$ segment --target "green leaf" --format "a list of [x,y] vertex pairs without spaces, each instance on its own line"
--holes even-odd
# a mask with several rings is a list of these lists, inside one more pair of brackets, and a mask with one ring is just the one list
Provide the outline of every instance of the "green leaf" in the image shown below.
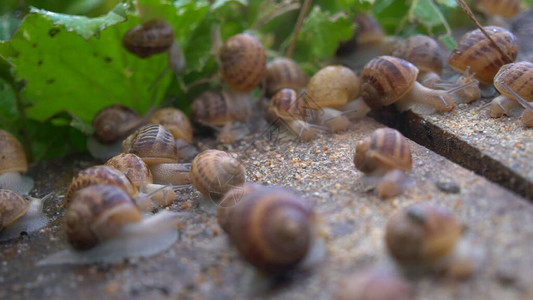
[[0,15],[0,41],[4,41],[9,40],[11,39],[12,35],[21,22],[20,19],[16,18],[12,13],[6,13],[8,14]]
[[33,13],[28,15],[13,38],[12,44],[18,55],[13,58],[17,79],[26,79],[27,85],[23,92],[24,99],[29,99],[31,106],[26,111],[28,118],[43,121],[64,110],[75,115],[85,122],[90,122],[98,110],[112,104],[124,104],[142,113],[150,107],[152,101],[159,103],[170,80],[170,76],[164,76],[157,84],[155,90],[150,90],[151,85],[167,65],[167,55],[161,54],[142,59],[126,51],[121,44],[122,37],[127,30],[138,24],[137,18],[129,18],[128,23],[118,23],[101,32],[100,39],[85,40],[73,32],[68,32],[61,26],[54,26],[51,21],[43,15]]
[[216,10],[223,6],[224,6],[229,3],[238,3],[244,6],[247,6],[247,0],[217,0],[211,5],[211,9],[214,10]]
[[79,16],[56,13],[32,7],[30,12],[33,13],[41,14],[47,17],[56,25],[64,25],[67,31],[75,31],[85,39],[89,39],[93,36],[99,37],[100,32],[110,26],[126,20],[126,13],[128,6],[126,3],[119,3],[116,7],[105,16],[91,19],[83,16]]
[[436,0],[436,2],[445,6],[453,8],[458,6],[456,1],[454,0]]

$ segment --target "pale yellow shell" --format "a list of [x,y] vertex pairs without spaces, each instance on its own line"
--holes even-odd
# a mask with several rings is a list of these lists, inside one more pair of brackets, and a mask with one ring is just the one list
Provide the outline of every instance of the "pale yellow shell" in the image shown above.
[[328,66],[318,71],[310,80],[306,88],[306,106],[313,109],[318,109],[324,107],[338,108],[344,105],[349,101],[354,100],[359,94],[359,80],[356,74],[351,70],[343,66]]
[[27,213],[31,203],[18,193],[11,190],[5,189],[0,189],[0,214],[3,220],[4,221],[0,222],[1,227],[9,226],[12,223]]
[[4,130],[0,129],[0,175],[5,173],[16,172],[26,172],[28,168],[27,160],[25,154],[24,149],[19,141],[10,133]]

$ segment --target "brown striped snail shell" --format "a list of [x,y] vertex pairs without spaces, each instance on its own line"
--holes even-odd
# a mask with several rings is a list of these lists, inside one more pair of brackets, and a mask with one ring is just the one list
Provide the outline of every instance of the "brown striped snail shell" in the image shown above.
[[144,160],[149,166],[162,163],[167,163],[178,162],[178,155],[175,140],[170,131],[163,126],[158,124],[149,124],[140,128],[123,142],[122,147],[123,152],[136,154]]
[[223,45],[219,51],[219,56],[221,64],[221,72],[224,79],[229,86],[236,91],[249,92],[258,86],[262,81],[266,71],[266,53],[261,43],[254,37],[248,34],[238,34],[229,38]]
[[223,197],[227,191],[236,186],[242,185],[245,181],[245,169],[241,162],[226,152],[218,150],[206,150],[197,155],[191,164],[190,173],[190,178],[193,184],[206,198],[218,201]]
[[226,92],[206,91],[193,101],[190,107],[191,120],[195,123],[207,123],[216,126],[223,126],[230,122],[236,121],[247,122],[252,113],[250,101],[248,97],[241,95]]
[[105,166],[94,166],[81,171],[74,177],[69,186],[65,195],[65,206],[69,207],[76,192],[81,189],[89,186],[102,184],[111,185],[118,187],[128,194],[133,196],[138,192],[135,187],[127,177],[121,172],[113,167]]
[[382,175],[393,169],[397,169],[405,171],[412,171],[412,158],[409,144],[407,140],[401,133],[394,129],[388,128],[381,128],[374,131],[371,136],[365,138],[357,142],[356,147],[356,151],[354,155],[354,163],[356,168],[366,173]]
[[340,43],[336,53],[338,55],[344,55],[349,53],[355,50],[359,46],[367,45],[372,44],[379,44],[383,42],[385,38],[384,32],[382,28],[376,20],[371,16],[367,14],[356,14],[352,22],[355,24],[355,29],[353,37],[349,40],[345,42]]
[[502,66],[494,78],[494,87],[500,92],[502,96],[512,99],[515,99],[514,95],[504,85],[506,85],[523,98],[530,102],[533,101],[533,87],[530,83],[533,79],[533,63],[525,61],[512,63]]
[[23,196],[16,192],[8,189],[0,189],[0,214],[2,218],[1,227],[6,227],[18,219],[25,215],[28,210],[30,206],[30,202],[26,200]]
[[112,143],[128,135],[141,125],[143,120],[137,112],[127,106],[119,105],[111,105],[100,110],[93,119],[94,136],[99,142],[107,144]]
[[145,58],[155,54],[166,52],[172,45],[175,39],[174,31],[171,25],[166,21],[162,19],[156,18],[132,28],[124,34],[122,42],[124,47],[130,52],[142,58]]
[[121,153],[109,159],[105,164],[107,166],[112,167],[121,172],[127,177],[137,190],[142,190],[144,185],[153,183],[153,177],[151,172],[149,168],[145,162],[141,158],[134,154],[128,153]]
[[462,227],[455,218],[452,212],[445,208],[434,203],[428,202],[415,204],[397,211],[389,218],[386,227],[385,240],[388,251],[398,262],[406,264],[431,264],[451,254],[460,238],[463,231]]
[[381,56],[371,60],[364,68],[361,74],[361,95],[366,104],[373,109],[379,109],[383,107],[394,103],[402,110],[417,108],[418,106],[429,107],[428,109],[423,109],[423,113],[440,112],[447,112],[452,110],[455,106],[455,101],[452,95],[446,91],[429,89],[425,87],[416,81],[417,76],[419,72],[418,68],[408,61],[392,56]]
[[515,36],[509,31],[500,27],[494,26],[483,27],[491,37],[510,58],[512,61],[507,61],[506,59],[483,33],[479,28],[465,34],[450,55],[448,61],[451,68],[463,74],[469,65],[471,72],[475,73],[475,78],[485,84],[492,84],[494,77],[500,68],[502,66],[515,60],[518,54],[518,45]]
[[172,107],[158,109],[151,117],[149,121],[155,124],[159,124],[164,126],[171,132],[175,139],[184,139],[190,143],[192,142],[193,134],[191,125],[186,115],[180,110]]
[[71,204],[67,209],[64,216],[64,223],[65,229],[69,243],[76,249],[83,250],[89,249],[95,246],[100,242],[112,238],[124,224],[142,221],[143,215],[129,194],[123,190],[113,185],[94,185],[78,190],[75,194]]
[[337,290],[335,300],[410,300],[415,299],[414,294],[410,285],[405,279],[395,272],[383,269],[371,268],[358,271],[349,275],[343,279]]
[[398,57],[408,61],[415,65],[419,69],[420,73],[418,75],[418,81],[426,85],[430,82],[432,82],[440,80],[440,75],[442,71],[442,64],[440,48],[437,41],[425,35],[416,35],[397,43],[392,52],[392,56]]
[[294,89],[285,88],[278,91],[267,104],[265,118],[270,122],[274,122],[278,117],[285,121],[300,120],[306,120],[308,107],[307,106],[304,97],[300,97]]
[[296,62],[289,58],[281,57],[277,57],[268,63],[265,77],[266,91],[267,97],[271,97],[282,89],[287,88],[298,91],[304,88],[307,84],[307,77],[303,71]]
[[306,88],[306,98],[307,106],[312,109],[317,109],[325,107],[338,108],[355,99],[359,94],[359,80],[356,74],[351,70],[343,66],[327,66],[316,73],[310,80]]
[[505,18],[510,18],[518,14],[519,10],[520,0],[478,0],[477,3],[477,8],[481,11],[491,16],[501,16]]
[[241,200],[233,208],[231,214],[229,237],[245,260],[261,270],[267,272],[281,272],[294,267],[304,259],[313,245],[315,234],[315,218],[312,208],[302,199],[291,191],[281,188],[272,188],[260,187],[244,195]]
[[26,172],[28,168],[28,165],[24,149],[20,142],[12,134],[7,131],[0,129],[0,175],[5,173],[18,172]]
[[232,213],[233,213],[235,207],[239,204],[243,197],[247,196],[248,194],[261,188],[262,188],[262,185],[255,183],[245,183],[242,185],[234,187],[229,191],[225,195],[223,199],[219,202],[217,213],[217,220],[220,226],[225,232],[229,234],[230,230],[231,224],[233,217]]

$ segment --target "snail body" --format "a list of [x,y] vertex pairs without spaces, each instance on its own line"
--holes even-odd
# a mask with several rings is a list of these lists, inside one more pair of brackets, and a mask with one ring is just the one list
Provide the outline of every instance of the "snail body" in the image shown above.
[[415,65],[419,69],[419,73],[417,79],[420,82],[425,86],[431,87],[431,84],[440,80],[440,75],[442,72],[442,65],[440,48],[437,42],[433,39],[424,35],[415,35],[396,44],[392,51],[392,56],[398,57],[408,61]]
[[[245,260],[263,272],[274,273],[286,271],[295,267],[303,261],[310,252],[316,236],[315,217],[313,210],[305,201],[290,191],[282,188],[270,188],[258,186],[244,186],[244,192],[235,205],[231,205],[235,200],[235,196],[231,191],[218,208],[230,209],[222,214],[228,213],[229,220],[224,227],[228,228],[229,237]],[[219,223],[221,220],[219,212]]]
[[266,91],[267,97],[271,97],[282,89],[287,88],[298,91],[304,88],[307,84],[307,77],[303,71],[296,62],[291,59],[283,57],[277,57],[268,63],[265,77]]
[[512,61],[507,61],[506,59],[483,33],[479,28],[467,33],[463,36],[457,46],[452,52],[449,57],[448,62],[451,68],[463,75],[468,67],[471,73],[475,73],[474,77],[480,82],[484,84],[492,84],[494,78],[500,67],[515,60],[518,54],[518,45],[515,36],[507,30],[496,26],[486,26],[484,28],[492,39],[498,44],[503,51]]
[[369,136],[357,142],[354,157],[354,161],[355,167],[370,176],[375,178],[379,178],[376,188],[378,194],[386,198],[401,194],[410,184],[408,177],[404,173],[412,170],[412,158],[409,144],[406,138],[398,131],[390,128],[381,128],[376,130]]
[[335,299],[340,300],[410,300],[415,299],[412,289],[407,281],[401,276],[394,272],[381,269],[373,269],[365,269],[351,274],[344,278],[339,286]]
[[266,72],[266,53],[261,43],[254,37],[248,34],[238,34],[229,38],[222,46],[219,51],[219,57],[221,64],[221,72],[223,77],[226,82],[233,90],[243,92],[248,92],[256,88],[261,82]]
[[64,218],[64,226],[68,241],[72,248],[52,255],[39,262],[37,265],[68,264],[113,263],[121,263],[125,258],[147,257],[161,252],[167,249],[177,240],[178,234],[177,230],[178,214],[166,211],[160,212],[143,220],[143,215],[131,197],[121,189],[111,185],[96,185],[81,189],[76,194],[72,204],[67,208]]
[[17,138],[7,131],[0,129],[0,188],[11,189],[23,194],[27,194],[34,187],[34,181],[29,177],[21,175],[21,173],[25,173],[28,169],[28,165],[24,149],[20,142],[17,139]]
[[[365,67],[361,74],[361,83],[362,97],[366,104],[373,109],[378,109],[388,105],[394,104],[401,110],[413,109],[417,112],[423,113],[444,112],[450,112],[455,106],[455,97],[451,92],[426,88],[416,81],[417,76],[419,72],[417,67],[405,60],[396,57],[388,56],[381,56],[371,60]],[[453,93],[467,86],[454,89]]]
[[241,185],[245,182],[245,169],[241,162],[226,152],[218,150],[206,150],[199,154],[192,162],[190,170],[190,178],[194,186],[207,198],[218,202],[231,188]]
[[25,197],[14,191],[7,189],[0,189],[0,218],[3,222],[0,222],[0,241],[12,239],[20,236],[22,232],[30,233],[38,230],[47,225],[48,219],[43,215],[42,210],[43,204],[47,197],[43,197],[42,199],[29,197],[29,201]]

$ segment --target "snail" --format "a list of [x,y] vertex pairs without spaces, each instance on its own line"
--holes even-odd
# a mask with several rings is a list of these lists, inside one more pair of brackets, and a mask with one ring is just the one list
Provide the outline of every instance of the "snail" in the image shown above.
[[226,91],[222,92],[206,91],[193,101],[190,107],[190,111],[191,121],[195,124],[217,130],[219,133],[217,139],[220,143],[229,144],[244,135],[235,131],[239,129],[235,122],[247,123],[252,116],[252,112],[251,101],[248,94],[243,94],[238,92]]
[[406,280],[395,272],[389,270],[374,268],[368,268],[353,273],[344,278],[338,287],[335,299],[338,300],[409,300],[415,299],[412,288]]
[[75,193],[71,205],[66,209],[64,217],[64,227],[68,241],[72,248],[52,255],[38,262],[38,266],[61,264],[120,263],[127,258],[146,257],[154,255],[167,249],[177,241],[178,235],[177,227],[179,214],[163,210],[145,219],[131,196],[118,187],[111,185],[95,185],[81,189]]
[[7,189],[0,189],[0,241],[12,239],[20,236],[22,232],[29,233],[34,232],[46,226],[48,222],[48,220],[42,211],[44,201],[45,201],[53,194],[49,194],[42,198],[35,198],[28,196],[24,196],[14,191]]
[[303,71],[296,62],[289,58],[281,57],[277,57],[267,64],[265,79],[266,91],[266,96],[271,97],[282,89],[287,88],[298,91],[304,88],[307,84],[307,77]]
[[509,19],[517,15],[519,11],[520,0],[478,0],[477,3],[476,8],[487,16],[488,20],[487,24],[502,26],[500,27],[508,28],[509,26],[505,19]]
[[533,76],[533,64],[529,62],[524,61],[520,62],[512,63],[502,66],[494,78],[494,87],[502,94],[494,99],[489,103],[491,117],[500,117],[505,114],[508,115],[512,115],[514,110],[523,106],[526,108],[525,113],[527,115],[522,117],[523,123],[528,125],[528,120],[527,111],[532,109],[526,109],[532,105],[527,101],[533,101],[533,88],[529,83]]
[[[308,115],[308,108],[305,102],[305,97],[299,97],[295,90],[285,88],[277,92],[267,104],[265,115],[266,119],[271,125],[280,126],[286,129],[291,133],[295,135],[302,141],[308,141],[315,137],[316,133],[315,129],[316,127],[306,122]],[[339,118],[339,122],[345,119]]]
[[[135,188],[141,195],[145,194],[149,194],[151,200],[162,206],[167,206],[173,203],[174,199],[176,198],[176,194],[171,186],[166,186],[159,184],[154,184],[152,173],[146,163],[141,158],[134,154],[128,153],[122,153],[113,157],[106,162],[104,166],[111,166],[123,173],[128,178]],[[167,181],[171,183],[172,179]]]
[[437,41],[425,35],[414,35],[396,44],[392,51],[392,56],[394,56],[408,61],[415,65],[419,69],[419,73],[417,79],[423,85],[430,88],[432,84],[441,80],[440,76],[442,71],[441,51]]
[[515,60],[518,54],[518,45],[516,39],[512,33],[505,29],[495,26],[486,26],[484,28],[488,34],[499,46],[502,50],[512,61],[508,61],[498,50],[494,44],[484,35],[480,29],[473,30],[465,34],[450,55],[448,61],[451,68],[460,73],[464,74],[468,67],[470,72],[475,73],[474,77],[481,83],[486,84],[492,84],[494,78],[500,67]]
[[533,103],[529,102],[523,98],[514,91],[508,86],[504,83],[503,84],[503,85],[514,97],[525,109],[522,113],[521,118],[521,122],[527,127],[533,127]]
[[197,155],[193,161],[190,168],[190,178],[193,184],[198,191],[207,198],[218,202],[231,188],[241,185],[245,182],[245,169],[241,162],[226,152],[218,150],[206,150]]
[[[459,253],[458,245],[463,233],[463,227],[456,219],[450,210],[431,202],[422,202],[406,207],[395,212],[390,217],[386,226],[385,241],[388,252],[403,267],[416,266],[422,266],[433,270],[456,271],[461,270],[462,274],[453,274],[451,275],[468,276],[472,271],[472,266],[467,257]],[[456,264],[461,265],[459,269]]]
[[175,193],[171,189],[167,189],[163,186],[151,186],[143,187],[143,189],[150,189],[150,194],[147,194],[137,189],[136,187],[125,174],[111,166],[94,166],[79,172],[72,180],[65,194],[65,206],[69,207],[77,191],[81,189],[89,186],[102,184],[115,186],[121,189],[129,195],[136,198],[135,200],[139,206],[146,211],[151,211],[156,204],[161,205],[167,205],[172,203],[175,197]]
[[10,189],[18,192],[22,194],[28,194],[33,189],[34,183],[33,179],[29,177],[21,175],[21,173],[25,173],[28,169],[28,165],[24,149],[20,142],[17,139],[17,138],[7,131],[0,129],[0,189]]
[[230,191],[219,205],[218,221],[227,231],[229,237],[245,260],[260,270],[266,273],[277,273],[287,271],[296,267],[305,262],[309,255],[318,255],[312,248],[316,246],[317,236],[316,217],[311,207],[301,198],[289,190],[283,188],[265,187],[258,185],[246,186],[234,188],[242,191]]
[[388,128],[381,128],[374,131],[371,135],[357,142],[354,157],[354,163],[356,168],[363,172],[369,176],[362,180],[373,181],[377,181],[376,190],[379,195],[386,198],[400,195],[406,189],[410,187],[412,183],[410,179],[404,172],[408,172],[412,170],[412,158],[409,144],[407,140],[401,133],[394,129]]
[[92,155],[97,158],[108,158],[119,153],[123,139],[133,132],[147,121],[146,117],[141,117],[135,110],[123,105],[111,105],[100,110],[93,119],[92,125],[94,129],[94,134],[88,138],[88,148]]
[[361,74],[361,83],[362,97],[366,104],[373,109],[379,109],[384,106],[394,104],[402,111],[410,109],[418,113],[449,112],[455,107],[455,103],[459,97],[456,92],[478,82],[473,81],[465,85],[448,90],[436,90],[427,88],[416,81],[418,73],[418,68],[409,62],[400,58],[389,56],[381,56],[371,60],[365,67]]
[[221,72],[223,77],[226,82],[233,90],[243,92],[248,92],[254,89],[261,83],[266,72],[266,56],[265,51],[261,43],[254,37],[248,34],[238,34],[229,38],[222,46],[218,52],[221,66]]

